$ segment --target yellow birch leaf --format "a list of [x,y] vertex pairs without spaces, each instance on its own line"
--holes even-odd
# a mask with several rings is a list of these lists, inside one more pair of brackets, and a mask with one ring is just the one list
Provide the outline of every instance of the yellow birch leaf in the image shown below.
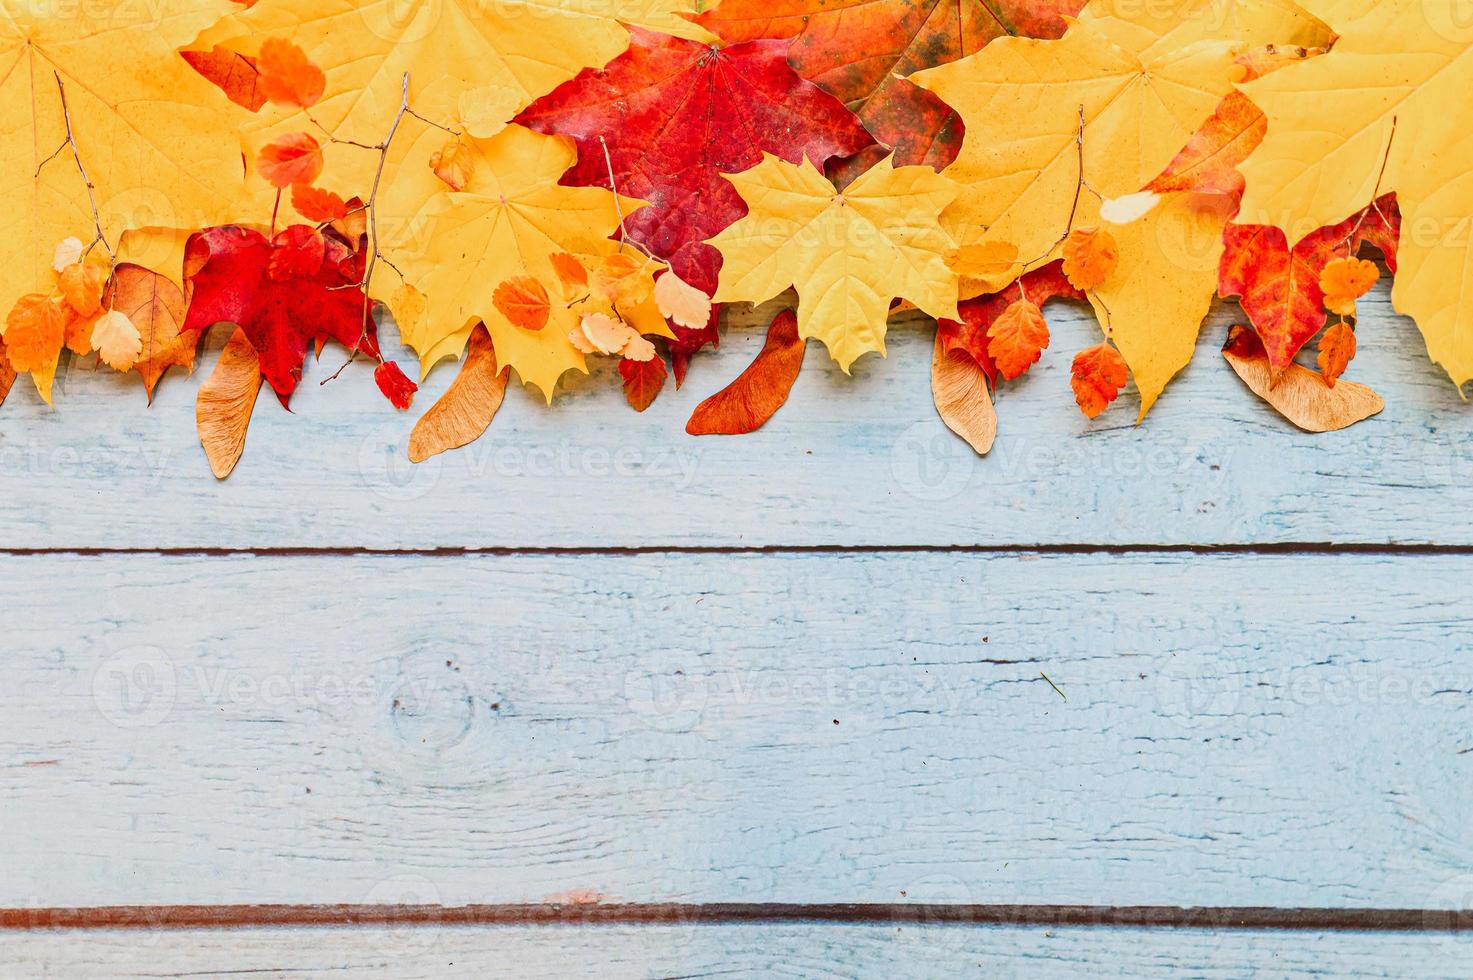
[[1311,230],[1340,221],[1387,192],[1396,192],[1403,222],[1391,299],[1397,311],[1415,319],[1430,354],[1460,387],[1473,377],[1473,307],[1465,299],[1473,284],[1473,251],[1467,231],[1473,219],[1473,147],[1466,104],[1473,77],[1473,29],[1459,14],[1460,3],[1383,2],[1379,4],[1319,3],[1340,36],[1328,53],[1284,68],[1243,86],[1243,91],[1264,111],[1269,125],[1263,142],[1240,167],[1247,183],[1240,222],[1279,225],[1292,242]]
[[762,302],[793,286],[798,291],[798,336],[821,339],[844,372],[862,354],[873,351],[883,355],[887,316],[892,300],[903,297],[933,317],[956,319],[957,277],[947,266],[945,257],[956,249],[956,243],[938,224],[939,213],[958,192],[953,182],[922,165],[894,168],[887,157],[839,192],[808,160],[796,166],[766,153],[761,164],[728,178],[749,206],[749,214],[709,240],[724,255],[715,302]]

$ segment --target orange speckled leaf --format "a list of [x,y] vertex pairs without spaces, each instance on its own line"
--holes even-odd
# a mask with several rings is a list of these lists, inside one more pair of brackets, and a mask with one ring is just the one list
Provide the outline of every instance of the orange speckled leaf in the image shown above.
[[1263,114],[1244,94],[1235,90],[1222,99],[1214,112],[1190,138],[1185,146],[1159,176],[1146,185],[1146,189],[1159,193],[1178,191],[1233,194],[1242,192],[1243,179],[1236,168],[1261,141],[1268,125]]
[[1017,378],[1036,362],[1049,342],[1049,331],[1039,306],[1028,299],[1019,299],[1009,305],[987,330],[988,353],[1003,378],[1009,380]]
[[1342,321],[1330,326],[1320,338],[1317,362],[1321,376],[1332,389],[1356,353],[1356,339],[1354,331],[1346,322]]
[[1120,352],[1106,341],[1078,352],[1071,364],[1071,386],[1080,409],[1087,418],[1094,419],[1114,401],[1129,378],[1128,366]]

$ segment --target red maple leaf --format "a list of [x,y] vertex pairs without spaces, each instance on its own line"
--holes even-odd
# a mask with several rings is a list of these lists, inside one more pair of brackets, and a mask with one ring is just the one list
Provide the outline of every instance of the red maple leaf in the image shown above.
[[[786,41],[760,40],[719,48],[631,27],[631,48],[600,70],[588,70],[527,107],[515,121],[541,132],[570,136],[578,143],[579,161],[561,180],[567,185],[610,187],[610,168],[617,192],[650,202],[626,218],[628,236],[667,262],[680,278],[710,294],[714,293],[721,261],[718,251],[703,243],[746,213],[745,203],[723,174],[738,173],[759,164],[765,151],[797,164],[805,156],[821,166],[830,157],[853,155],[873,142],[861,124],[840,102],[800,76],[788,65]],[[705,329],[675,328],[679,339],[670,345],[677,380],[681,379],[690,354],[715,338],[715,313]]]
[[303,242],[310,242],[317,232],[305,226],[291,226],[270,240],[256,230],[233,225],[214,227],[191,235],[186,245],[184,272],[193,293],[182,330],[202,330],[222,321],[239,325],[259,355],[262,374],[285,407],[300,378],[307,349],[320,340],[333,339],[352,350],[361,340],[363,353],[379,357],[373,318],[367,318],[367,335],[363,335],[365,295],[360,287],[364,257],[331,231],[323,235],[322,259],[314,264],[303,255]]
[[1225,250],[1219,266],[1219,294],[1225,298],[1235,295],[1264,345],[1274,377],[1286,369],[1302,346],[1324,326],[1327,316],[1319,280],[1324,267],[1333,258],[1356,255],[1364,243],[1380,249],[1394,274],[1400,221],[1394,195],[1385,195],[1370,207],[1337,224],[1312,231],[1291,248],[1282,229],[1263,225],[1228,225],[1224,235]]
[[904,75],[971,55],[995,38],[1011,35],[1057,38],[1066,30],[1063,15],[1077,15],[1084,0],[1001,0],[997,3],[951,2],[944,0],[721,0],[719,6],[695,19],[728,43],[759,38],[794,38],[789,59],[795,70],[851,106],[880,145],[895,149],[895,165],[925,164],[941,170],[955,158],[964,134],[960,118],[937,97],[907,81]]

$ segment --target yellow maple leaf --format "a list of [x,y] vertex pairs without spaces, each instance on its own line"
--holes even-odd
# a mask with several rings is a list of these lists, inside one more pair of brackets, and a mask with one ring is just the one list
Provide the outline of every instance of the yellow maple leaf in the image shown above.
[[[67,140],[67,113],[81,162],[93,184],[99,222],[110,246],[116,250],[126,230],[153,227],[201,227],[231,218],[242,189],[240,149],[234,134],[234,107],[180,58],[175,50],[232,5],[221,0],[158,0],[139,4],[62,4],[5,2],[0,34],[0,196],[7,202],[0,224],[0,309],[8,310],[22,294],[53,289],[52,260],[58,242],[75,235],[88,242],[96,234],[89,193]],[[33,375],[47,398],[54,365]]]
[[891,301],[902,297],[934,317],[957,318],[957,277],[946,265],[946,256],[957,248],[954,240],[938,224],[938,214],[957,195],[954,183],[925,166],[894,167],[886,157],[840,192],[807,160],[795,166],[766,153],[761,163],[743,173],[727,176],[748,205],[749,214],[709,240],[724,255],[715,302],[762,302],[793,286],[798,291],[798,336],[820,338],[843,371],[865,352],[885,352],[886,321]]
[[1473,309],[1465,299],[1473,283],[1467,230],[1473,215],[1473,144],[1464,107],[1473,78],[1473,31],[1457,16],[1459,4],[1399,1],[1376,4],[1323,2],[1317,5],[1329,17],[1340,36],[1328,54],[1290,66],[1242,87],[1268,118],[1267,136],[1240,168],[1247,182],[1240,221],[1279,225],[1292,241],[1311,230],[1340,221],[1388,191],[1396,192],[1403,224],[1391,297],[1396,310],[1415,319],[1431,355],[1460,387],[1473,377]]
[[[1203,0],[1165,0],[1157,4],[1107,2],[1089,6],[1060,40],[1001,38],[971,57],[909,76],[913,82],[936,93],[962,115],[967,133],[957,161],[944,172],[963,187],[942,221],[967,246],[1003,242],[1017,248],[1019,263],[992,276],[966,280],[967,294],[999,290],[1022,272],[1059,258],[1071,231],[1102,226],[1101,202],[1134,194],[1166,166],[1232,87],[1238,54],[1252,44],[1298,42],[1324,36],[1324,27],[1288,0],[1246,0],[1220,5]],[[1120,250],[1117,271],[1089,296],[1103,325],[1127,360],[1142,396],[1141,416],[1193,353],[1198,329],[1213,297],[1227,209],[1197,195],[1168,195],[1166,200],[1129,224],[1107,225]]]
[[[536,385],[550,401],[558,379],[568,370],[585,370],[584,357],[567,339],[582,313],[607,309],[593,304],[552,304],[546,326],[534,331],[513,324],[497,307],[493,297],[500,283],[525,275],[550,288],[560,281],[552,256],[567,252],[590,263],[620,247],[608,238],[620,225],[614,195],[600,188],[560,186],[558,180],[577,157],[571,140],[539,134],[519,126],[509,126],[488,140],[464,139],[474,161],[464,191],[423,195],[411,187],[402,193],[425,201],[422,210],[405,218],[399,239],[385,242],[386,253],[423,298],[424,310],[410,323],[401,323],[402,339],[419,353],[423,372],[443,357],[460,356],[477,321],[486,323],[500,364],[514,368],[524,382]],[[648,298],[638,309],[621,311],[641,332],[671,335]],[[418,145],[425,156],[405,171],[406,181],[438,181],[428,163],[434,140]],[[624,197],[621,205],[626,215],[643,203]]]

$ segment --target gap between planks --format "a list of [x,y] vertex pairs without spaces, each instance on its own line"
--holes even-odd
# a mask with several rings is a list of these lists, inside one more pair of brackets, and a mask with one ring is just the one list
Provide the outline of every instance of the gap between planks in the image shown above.
[[634,546],[521,546],[401,548],[285,546],[269,547],[196,547],[0,548],[0,557],[64,556],[89,557],[129,556],[192,557],[413,557],[528,556],[719,555],[890,554],[993,554],[1108,555],[1156,554],[1209,555],[1219,554],[1274,555],[1473,556],[1473,545],[1305,542],[1190,544],[1106,544],[886,545],[882,544],[719,546],[652,545]]
[[1292,908],[1241,906],[1107,906],[1079,905],[870,903],[546,904],[445,905],[178,905],[0,909],[0,931],[373,926],[671,925],[801,922],[865,924],[1228,929],[1233,930],[1429,932],[1434,933],[1473,932],[1473,910],[1346,908]]

